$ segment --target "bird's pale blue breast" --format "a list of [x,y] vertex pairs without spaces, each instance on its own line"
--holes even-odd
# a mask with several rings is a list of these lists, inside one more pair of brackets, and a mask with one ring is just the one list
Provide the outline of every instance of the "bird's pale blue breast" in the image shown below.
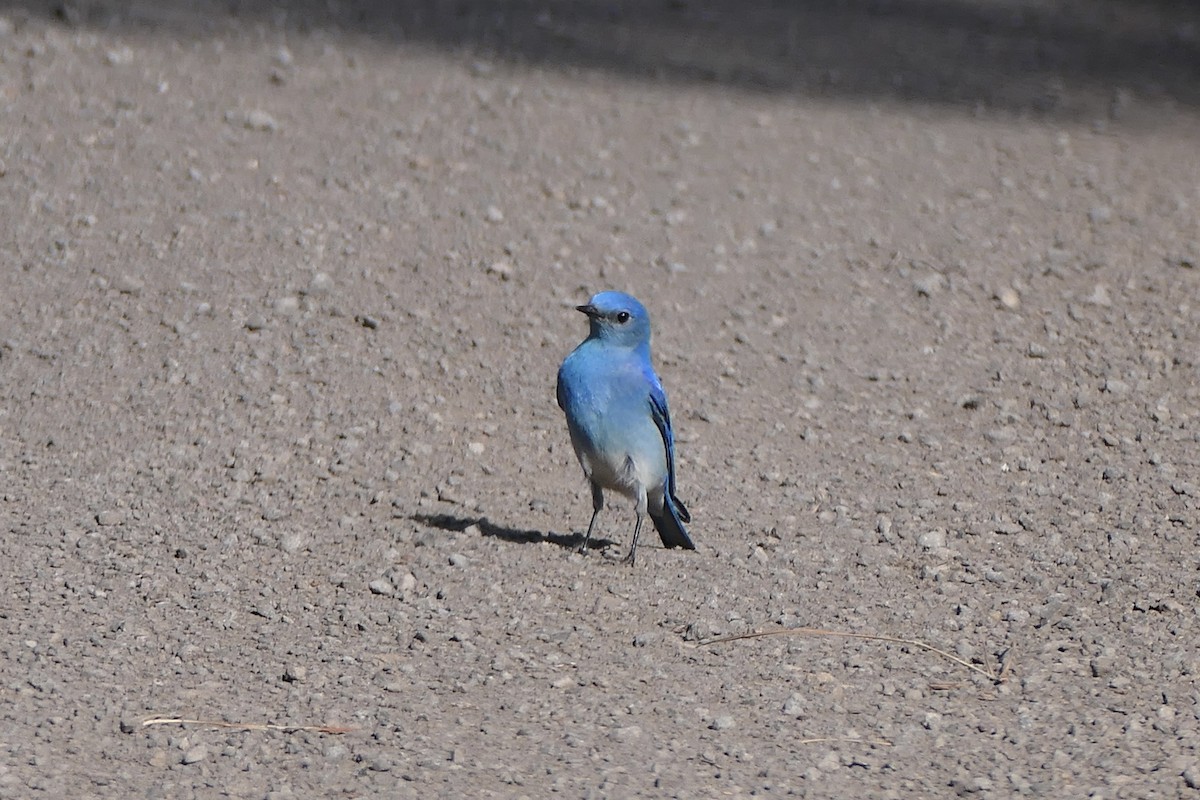
[[650,416],[650,395],[659,382],[634,350],[610,347],[591,339],[580,345],[561,365],[558,383],[558,400],[565,413],[573,434],[594,441],[601,438],[624,439],[635,430],[652,423]]
[[614,394],[620,388],[622,371],[616,361],[612,349],[595,340],[588,340],[575,349],[564,361],[559,371],[558,388],[559,404],[567,414],[569,422],[581,415],[596,414],[610,404]]

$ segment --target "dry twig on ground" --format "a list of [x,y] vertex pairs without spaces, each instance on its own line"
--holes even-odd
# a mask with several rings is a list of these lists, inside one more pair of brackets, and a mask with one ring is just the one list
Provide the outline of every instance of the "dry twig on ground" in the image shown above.
[[999,672],[992,669],[990,663],[980,666],[920,640],[883,635],[859,633],[816,628],[793,628],[771,631],[761,631],[707,640],[701,644],[705,646],[747,639],[789,635],[826,636],[885,642],[912,646],[941,656],[987,678],[995,684],[1003,683],[1007,678],[1011,659],[1008,653],[1004,656]]
[[216,720],[193,719],[174,717],[157,717],[143,720],[142,725],[147,726],[168,724],[197,725],[230,729],[249,730],[270,730],[290,732],[302,731],[335,734],[342,734],[352,732],[352,728],[342,726],[322,725],[286,725],[263,723],[233,723]]

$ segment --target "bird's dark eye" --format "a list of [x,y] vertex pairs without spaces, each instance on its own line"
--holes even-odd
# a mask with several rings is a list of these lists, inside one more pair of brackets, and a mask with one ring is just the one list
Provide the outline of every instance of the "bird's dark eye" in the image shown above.
[[630,318],[630,313],[626,311],[620,311],[616,317],[618,323],[623,324],[627,322]]

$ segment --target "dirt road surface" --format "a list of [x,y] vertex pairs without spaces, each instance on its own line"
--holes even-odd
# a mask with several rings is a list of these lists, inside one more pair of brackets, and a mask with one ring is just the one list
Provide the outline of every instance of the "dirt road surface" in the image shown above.
[[[1200,11],[1185,2],[958,0],[814,3],[728,2],[112,2],[0,3],[0,650],[0,798],[443,797],[1177,798],[1200,794],[1197,522],[1200,518]],[[556,367],[587,330],[572,306],[607,287],[636,293],[653,314],[655,355],[678,429],[679,494],[692,511],[696,553],[644,546],[635,569],[620,565],[634,522],[628,503],[605,512],[597,551],[575,554],[591,505],[553,393]]]

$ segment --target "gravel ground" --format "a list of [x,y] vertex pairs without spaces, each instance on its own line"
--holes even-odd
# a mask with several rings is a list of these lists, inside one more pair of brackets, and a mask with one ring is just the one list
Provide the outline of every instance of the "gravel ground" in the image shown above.
[[[1200,652],[1197,647],[1200,390],[1200,13],[1189,3],[957,1],[789,5],[710,2],[383,3],[187,2],[0,5],[0,499],[0,649],[0,797],[696,797],[794,794],[813,798],[1010,797],[1170,798],[1200,795]],[[697,552],[665,551],[650,537],[634,569],[620,565],[633,525],[628,503],[613,502],[594,552],[575,554],[591,505],[552,391],[558,364],[587,331],[572,306],[604,287],[635,292],[653,314],[656,358],[678,428],[679,494],[692,512]]]

